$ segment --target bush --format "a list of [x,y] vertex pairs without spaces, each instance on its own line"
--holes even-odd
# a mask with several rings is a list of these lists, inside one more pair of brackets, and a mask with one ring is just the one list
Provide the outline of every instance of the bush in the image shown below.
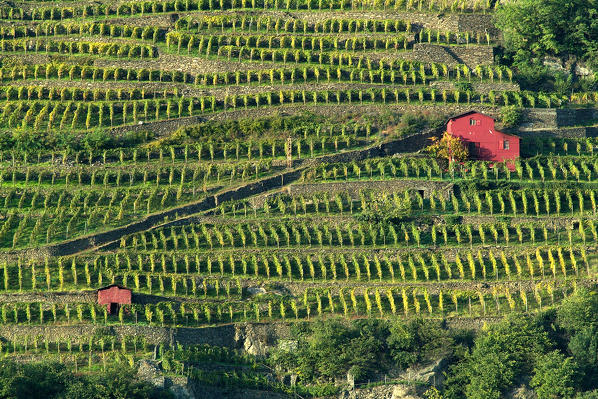
[[401,200],[398,204],[390,199],[385,199],[379,197],[365,202],[365,208],[356,219],[372,223],[392,223],[397,224],[409,217],[411,213],[411,206],[405,201]]
[[135,370],[126,367],[112,368],[102,373],[87,375],[75,375],[62,364],[54,363],[17,363],[12,361],[4,360],[0,362],[0,398],[29,399],[49,399],[53,398],[76,399],[125,398],[135,399],[172,398],[171,394],[163,390],[156,389],[147,383],[135,380]]
[[285,368],[299,374],[304,383],[327,382],[343,377],[350,371],[357,381],[363,381],[385,372],[395,366],[406,368],[417,363],[443,356],[452,351],[453,341],[446,330],[441,328],[437,322],[420,320],[415,320],[408,323],[369,319],[346,323],[336,320],[321,321],[296,325],[293,334],[298,342],[298,349],[293,352],[282,350],[276,351],[270,359],[273,366]]
[[598,327],[598,293],[594,291],[590,291],[584,288],[579,288],[577,293],[565,299],[558,311],[557,316],[557,320],[560,326],[565,329],[572,332],[581,330],[590,327]]
[[466,360],[452,368],[447,383],[447,391],[451,392],[451,397],[461,397],[464,393],[467,398],[478,399],[498,399],[504,397],[504,393],[513,386],[519,377],[531,372],[536,359],[547,350],[550,344],[546,333],[534,320],[521,316],[513,316],[500,323],[490,326],[487,331],[477,337],[471,354],[466,356]]
[[558,351],[553,351],[540,357],[534,369],[534,375],[531,381],[531,386],[535,387],[535,391],[539,399],[546,399],[561,398],[566,399],[573,398],[575,394],[575,389],[579,375],[578,376],[577,366],[571,357],[567,358]]
[[513,128],[519,125],[521,121],[522,115],[522,110],[514,106],[506,106],[501,109],[500,114],[500,119],[504,128]]

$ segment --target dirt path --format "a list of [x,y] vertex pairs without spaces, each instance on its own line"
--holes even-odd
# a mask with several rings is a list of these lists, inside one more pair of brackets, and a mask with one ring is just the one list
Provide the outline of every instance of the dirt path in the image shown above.
[[405,148],[412,148],[413,143],[426,142],[427,138],[437,133],[434,131],[428,131],[359,150],[355,150],[328,155],[313,159],[305,160],[297,167],[263,179],[223,190],[213,195],[210,195],[199,201],[193,202],[147,216],[136,222],[107,231],[97,233],[60,243],[35,249],[9,252],[3,257],[10,259],[19,256],[24,256],[35,259],[46,256],[67,256],[98,248],[107,244],[119,241],[121,237],[149,229],[158,226],[170,226],[169,220],[183,218],[190,219],[193,215],[213,208],[226,201],[243,199],[273,190],[279,189],[300,178],[303,170],[309,166],[325,163],[345,161],[349,159],[358,160],[373,157],[385,156],[404,151]]

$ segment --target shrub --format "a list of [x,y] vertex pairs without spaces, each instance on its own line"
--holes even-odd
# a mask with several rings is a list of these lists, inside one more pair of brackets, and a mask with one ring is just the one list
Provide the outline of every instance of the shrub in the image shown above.
[[520,124],[522,116],[522,110],[514,106],[506,106],[501,109],[500,114],[500,118],[502,125],[506,128],[512,128],[516,127]]

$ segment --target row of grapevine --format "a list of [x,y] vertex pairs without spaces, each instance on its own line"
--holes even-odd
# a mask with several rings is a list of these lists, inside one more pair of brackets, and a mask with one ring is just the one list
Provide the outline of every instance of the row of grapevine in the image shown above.
[[[274,158],[286,155],[285,146],[288,139],[254,139],[220,140],[216,141],[210,140],[206,143],[199,143],[194,145],[174,146],[164,145],[159,148],[150,147],[139,149],[120,148],[100,151],[89,150],[77,151],[47,152],[42,150],[33,152],[18,152],[13,149],[6,152],[0,151],[0,163],[6,163],[6,168],[19,167],[14,178],[19,180],[24,167],[44,166],[48,172],[53,169],[42,164],[62,164],[89,165],[96,164],[94,168],[101,168],[98,164],[103,164],[107,167],[132,166],[142,165],[149,167],[156,163],[187,163],[220,160],[231,161]],[[322,152],[351,148],[370,141],[377,132],[370,124],[337,124],[323,125],[299,127],[287,133],[292,139],[292,156],[299,158]]]
[[[502,285],[495,285],[490,292],[476,291],[442,290],[430,292],[425,288],[400,288],[386,287],[340,290],[305,289],[302,298],[276,300],[259,303],[255,301],[241,303],[232,301],[177,304],[169,302],[122,307],[116,317],[109,315],[105,307],[92,304],[78,304],[52,305],[46,311],[41,303],[5,304],[0,307],[3,324],[23,322],[43,324],[47,321],[72,323],[71,321],[112,324],[117,316],[119,323],[170,326],[198,326],[222,322],[253,321],[284,319],[308,319],[329,314],[339,314],[349,317],[364,315],[370,317],[443,315],[451,317],[476,314],[482,316],[520,310],[528,312],[533,308],[541,310],[544,303],[551,304],[566,295],[567,286],[558,287],[553,283],[541,282],[530,287]],[[129,348],[136,351],[135,345],[141,343],[132,342]],[[127,351],[126,340],[123,340],[122,350]],[[85,342],[91,347],[94,343]]]
[[[276,254],[265,251],[260,253],[210,253],[200,252],[182,253],[142,254],[138,252],[123,252],[113,256],[105,255],[91,259],[53,260],[59,264],[50,266],[47,262],[42,269],[34,263],[10,265],[4,265],[4,290],[37,289],[45,287],[49,290],[63,290],[68,287],[82,287],[95,288],[107,283],[120,283],[140,289],[158,290],[163,294],[167,288],[172,295],[176,295],[177,290],[196,294],[202,283],[206,291],[211,276],[300,280],[337,281],[348,280],[364,281],[381,280],[411,282],[423,281],[462,280],[517,280],[543,277],[559,278],[574,276],[589,272],[588,256],[584,248],[547,246],[529,250],[524,253],[509,255],[502,250],[491,250],[463,251],[454,255],[454,260],[450,260],[443,252],[407,252],[393,250],[385,253],[349,252],[313,254],[281,251]],[[226,283],[227,291],[232,286]]]
[[[396,246],[423,245],[445,246],[454,245],[500,245],[538,243],[543,242],[547,244],[558,241],[562,237],[570,243],[585,243],[590,237],[598,244],[597,224],[591,219],[585,222],[581,220],[562,226],[530,223],[511,225],[507,222],[479,224],[433,225],[429,228],[404,223],[399,226],[375,227],[370,224],[342,225],[333,222],[324,224],[302,222],[302,223],[282,221],[271,223],[232,224],[222,228],[217,225],[209,228],[204,225],[192,226],[188,233],[183,227],[180,238],[175,228],[171,228],[170,232],[159,231],[160,244],[151,231],[152,239],[143,237],[143,249],[148,250],[148,243],[153,243],[150,247],[153,251],[210,248],[250,248],[320,246],[340,247],[347,246],[381,246],[385,248]],[[135,235],[133,241],[133,249],[142,244]],[[121,245],[126,245],[126,241],[121,241]]]
[[[365,74],[361,81],[380,82],[397,82],[406,75],[411,83],[443,79],[470,79],[474,73],[477,79],[493,82],[497,78],[501,83],[504,76],[512,79],[513,75],[510,69],[500,66],[477,66],[472,69],[464,65],[459,65],[449,68],[446,64],[428,63],[398,59],[377,61],[361,56],[356,58],[350,55],[334,59],[339,62],[338,67],[328,66],[316,73],[316,67],[304,67],[300,68],[288,67],[269,70],[248,70],[244,72],[228,72],[191,74],[177,71],[154,70],[142,68],[100,67],[94,66],[62,63],[54,64],[17,65],[0,68],[0,80],[7,81],[34,79],[74,79],[99,81],[178,82],[199,85],[232,84],[248,84],[270,79],[271,83],[278,82],[313,81],[317,74],[321,76],[330,75],[338,79],[338,69],[341,75],[349,78],[352,74],[354,80]],[[395,80],[391,79],[394,71]],[[275,78],[269,78],[273,73]]]
[[[533,160],[517,160],[510,166],[504,163],[491,164],[483,161],[470,161],[463,165],[454,163],[450,165],[448,171],[440,166],[436,160],[421,158],[407,158],[393,159],[389,158],[369,159],[360,162],[323,164],[313,168],[304,174],[314,180],[325,180],[339,177],[355,179],[365,179],[390,177],[438,179],[453,179],[457,177],[464,179],[500,180],[541,181],[582,181],[593,182],[594,176],[598,174],[598,161],[590,157],[579,157],[552,156],[537,158]],[[593,146],[591,142],[585,142],[588,152],[593,153]],[[581,153],[583,149],[582,142],[578,141],[576,152]]]
[[0,18],[5,19],[38,20],[60,20],[72,18],[86,17],[140,15],[160,13],[205,10],[264,9],[285,10],[315,10],[338,9],[342,10],[361,9],[389,9],[413,11],[425,7],[430,10],[445,12],[476,12],[490,9],[490,0],[475,0],[472,5],[468,0],[434,0],[418,1],[417,7],[414,1],[408,0],[397,0],[384,2],[349,0],[189,0],[172,0],[164,1],[155,0],[140,2],[127,2],[115,4],[100,4],[65,7],[34,7],[26,9],[5,6],[0,8]]
[[154,58],[158,56],[157,49],[150,45],[85,41],[60,41],[45,39],[28,40],[26,39],[10,39],[6,40],[2,39],[0,42],[0,52],[33,52],[37,53],[42,52],[47,52],[66,54],[81,54],[100,55],[121,58]]

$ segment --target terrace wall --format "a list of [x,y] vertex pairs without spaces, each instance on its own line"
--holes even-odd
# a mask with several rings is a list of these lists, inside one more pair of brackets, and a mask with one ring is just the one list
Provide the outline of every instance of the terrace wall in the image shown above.
[[359,193],[364,190],[370,190],[384,192],[402,192],[406,190],[412,190],[423,191],[424,198],[429,198],[430,194],[435,191],[442,196],[448,200],[453,190],[453,183],[413,180],[382,180],[380,181],[363,181],[323,183],[301,184],[292,184],[285,189],[289,195],[312,195],[318,193],[325,192],[333,194],[340,193],[348,193],[354,198],[359,198]]
[[454,18],[456,17],[457,23],[457,31],[466,31],[486,33],[487,32],[493,37],[500,37],[500,30],[496,28],[493,22],[493,14],[457,14]]
[[522,122],[519,127],[517,134],[523,137],[528,137],[543,136],[569,138],[575,138],[594,137],[598,136],[598,127],[582,125],[594,125],[598,120],[598,109],[524,109],[522,115]]
[[[472,81],[471,83],[473,91],[479,93],[487,94],[491,91],[520,91],[520,87],[517,83],[503,82],[501,83],[496,77],[494,83],[490,83],[482,82],[484,83],[476,82],[476,77],[472,77]],[[430,83],[430,87],[435,89],[442,90],[452,90],[456,89],[455,82],[453,81],[434,81]]]
[[61,326],[43,325],[39,326],[31,325],[5,325],[0,331],[0,339],[12,341],[16,340],[20,342],[27,336],[31,337],[38,336],[45,337],[51,342],[70,340],[77,342],[82,338],[86,341],[87,337],[100,336],[116,336],[119,340],[125,337],[143,337],[151,344],[162,344],[179,343],[186,345],[208,344],[208,345],[243,349],[248,353],[256,355],[264,355],[272,348],[276,346],[279,340],[290,337],[290,326],[280,323],[241,323],[213,327],[193,328],[174,328],[132,325],[118,326],[99,326],[91,324]]
[[0,295],[0,303],[12,303],[35,302],[40,302],[49,304],[53,303],[57,304],[76,303],[95,303],[97,299],[96,290],[89,290],[91,291],[69,292],[58,292],[52,293],[34,292],[7,294]]
[[127,125],[110,129],[111,133],[115,135],[123,134],[127,132],[151,132],[158,136],[163,136],[171,133],[184,126],[198,124],[206,120],[205,118],[198,116],[191,116],[182,118],[170,119],[161,121],[147,122],[144,123],[140,121],[137,125]]
[[478,65],[494,64],[494,47],[483,45],[455,46],[448,46],[424,43],[415,43],[412,51],[400,55],[404,58],[424,62],[428,62],[443,63],[449,66],[454,66],[458,64],[465,64],[473,69]]
[[539,129],[550,129],[562,127],[570,127],[588,125],[594,124],[598,119],[598,109],[560,109],[552,108],[550,109],[524,109],[522,115],[522,122],[520,126],[520,131]]
[[549,137],[572,138],[576,138],[595,137],[596,132],[595,128],[578,127],[576,128],[560,128],[531,130],[527,130],[519,132],[518,135],[525,138],[542,137]]

